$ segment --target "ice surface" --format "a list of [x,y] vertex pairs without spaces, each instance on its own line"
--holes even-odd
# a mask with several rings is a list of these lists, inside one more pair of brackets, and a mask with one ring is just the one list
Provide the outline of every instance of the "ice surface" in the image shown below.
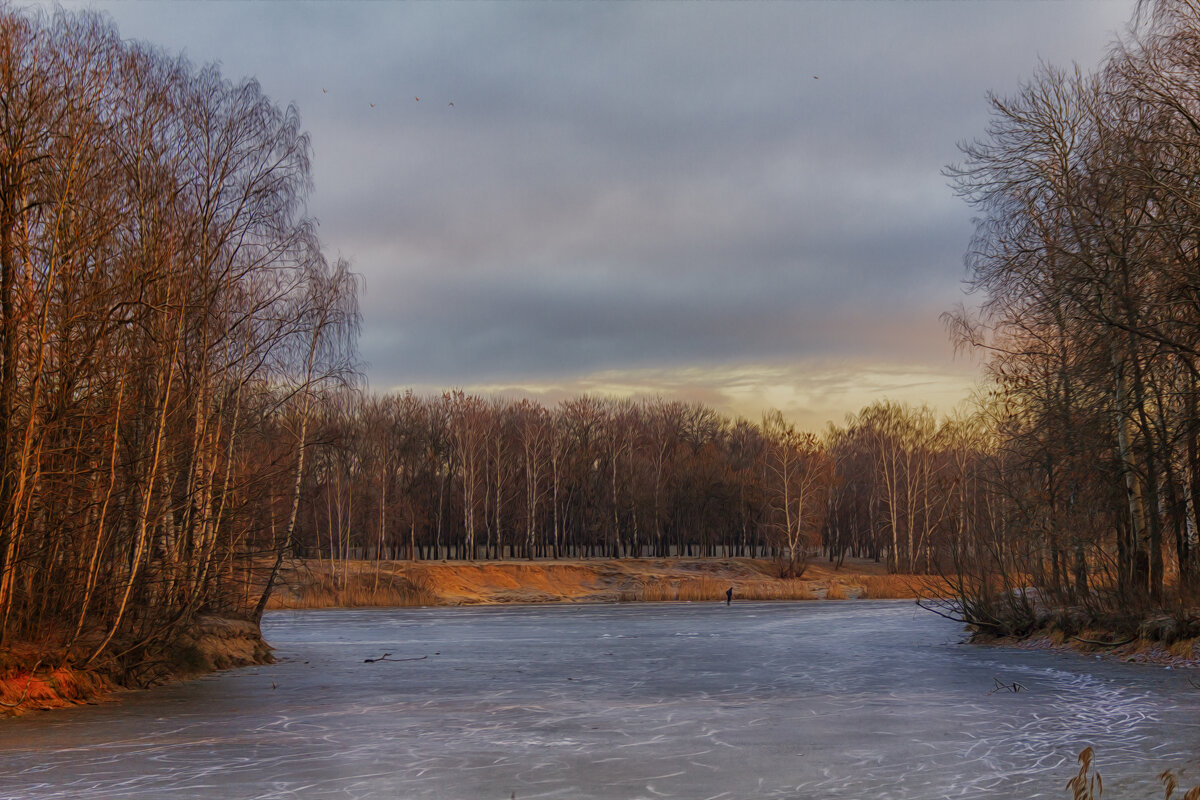
[[[817,798],[1062,798],[1079,749],[1095,746],[1108,798],[1159,796],[1154,776],[1165,767],[1184,768],[1184,781],[1200,782],[1200,681],[1186,673],[1057,654],[963,645],[960,627],[904,602],[852,602],[667,604],[281,612],[268,615],[264,627],[280,662],[126,696],[119,704],[37,714],[0,723],[0,798],[369,798],[446,800],[560,798],[567,800]],[[997,679],[1027,687],[1019,693],[994,691]]]

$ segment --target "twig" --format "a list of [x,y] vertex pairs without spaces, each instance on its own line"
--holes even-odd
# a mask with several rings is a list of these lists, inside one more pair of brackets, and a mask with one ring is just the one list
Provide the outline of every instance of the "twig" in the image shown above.
[[1013,693],[1018,693],[1023,690],[1028,690],[1028,688],[1017,682],[1007,684],[1001,681],[998,677],[994,677],[995,688],[987,693],[990,695],[1002,690],[1009,691]]
[[429,657],[427,655],[418,657],[393,659],[395,658],[390,658],[391,653],[384,653],[383,655],[377,658],[372,658],[364,659],[364,663],[373,663],[382,661],[399,662],[403,662],[423,660]]
[[1115,642],[1106,642],[1087,639],[1071,635],[1069,638],[1073,639],[1082,643],[1098,646],[1109,647],[1114,647],[1130,643],[1134,641],[1136,637],[1130,637],[1121,641]]

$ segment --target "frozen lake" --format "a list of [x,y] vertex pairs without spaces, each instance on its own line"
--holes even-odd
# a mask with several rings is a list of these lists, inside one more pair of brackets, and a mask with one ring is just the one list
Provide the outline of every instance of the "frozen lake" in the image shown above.
[[[130,695],[118,704],[39,714],[0,723],[0,798],[282,798],[595,799],[910,798],[1062,798],[1079,749],[1095,746],[1108,798],[1160,797],[1154,776],[1164,768],[1183,769],[1184,782],[1200,782],[1200,675],[1065,655],[962,645],[961,627],[902,601],[779,604],[667,604],[277,612],[263,626],[280,662]],[[1026,686],[1023,692],[994,691],[997,680]],[[387,652],[398,661],[363,662]]]

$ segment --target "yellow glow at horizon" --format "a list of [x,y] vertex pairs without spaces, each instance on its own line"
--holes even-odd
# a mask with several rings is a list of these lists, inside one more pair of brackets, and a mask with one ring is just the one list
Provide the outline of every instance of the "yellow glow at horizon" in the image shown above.
[[[479,384],[454,387],[481,396],[528,397],[548,406],[584,394],[623,398],[663,397],[704,403],[725,415],[757,421],[768,409],[779,409],[788,418],[807,430],[820,431],[830,422],[843,425],[847,416],[876,401],[885,399],[914,406],[927,405],[939,415],[946,415],[968,398],[978,379],[978,366],[966,362],[943,366],[880,364],[823,361],[781,365],[762,364],[603,371],[556,382],[516,382],[508,384]],[[417,394],[437,393],[452,387],[410,386]]]

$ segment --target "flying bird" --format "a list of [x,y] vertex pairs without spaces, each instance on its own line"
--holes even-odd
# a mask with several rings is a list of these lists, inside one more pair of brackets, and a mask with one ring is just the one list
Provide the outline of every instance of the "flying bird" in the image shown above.
[[814,80],[818,80],[819,78],[819,76],[815,75],[813,76],[812,76]]
[[327,90],[324,88],[322,88],[322,92],[323,94],[327,94]]
[[369,106],[372,108],[376,107],[375,106],[375,104],[373,103],[369,103]]
[[449,102],[448,105],[450,107],[454,107],[454,103],[453,102]]
[[418,101],[418,103],[420,99],[419,97],[415,97],[415,101]]

